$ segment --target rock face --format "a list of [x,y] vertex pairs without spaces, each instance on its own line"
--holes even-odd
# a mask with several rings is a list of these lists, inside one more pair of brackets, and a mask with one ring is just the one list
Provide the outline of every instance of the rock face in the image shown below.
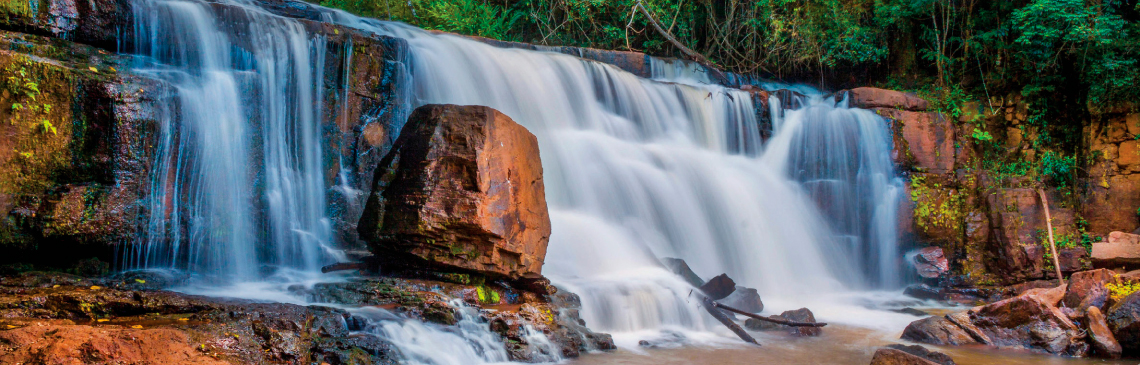
[[1096,306],[1091,306],[1087,308],[1087,327],[1090,341],[1094,355],[1104,358],[1117,359],[1121,357],[1122,349],[1112,332],[1109,330],[1106,319],[1100,310]]
[[894,109],[898,109],[910,111],[926,111],[929,105],[927,101],[912,93],[907,93],[893,90],[889,90],[870,87],[860,87],[838,93],[836,96],[837,101],[847,96],[850,106],[868,109],[881,108]]
[[894,134],[894,160],[907,170],[940,174],[945,174],[953,171],[955,162],[955,130],[952,122],[942,114],[936,113],[916,112],[894,109],[880,108],[875,111],[885,118],[893,122],[892,127]]
[[1099,265],[1119,265],[1140,264],[1140,235],[1122,232],[1111,232],[1108,236],[1107,241],[1101,242],[1093,243],[1092,248],[1092,260]]
[[524,128],[500,112],[481,106],[428,105],[415,109],[388,156],[381,162],[375,183],[359,229],[377,256],[396,264],[409,260],[437,267],[469,271],[491,276],[515,279],[540,277],[550,232],[550,221],[547,209],[537,139]]

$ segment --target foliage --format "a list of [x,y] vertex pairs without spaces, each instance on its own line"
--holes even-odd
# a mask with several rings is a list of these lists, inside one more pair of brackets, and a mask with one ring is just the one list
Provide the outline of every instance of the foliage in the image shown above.
[[924,176],[913,176],[911,182],[911,200],[916,203],[914,213],[915,225],[924,230],[929,230],[938,227],[947,227],[955,231],[960,227],[965,215],[963,211],[964,202],[964,196],[954,190],[944,189],[941,184],[928,182]]
[[1104,288],[1108,289],[1110,298],[1115,301],[1119,301],[1132,294],[1140,290],[1140,282],[1123,279],[1119,275],[1115,275],[1115,282],[1106,283]]
[[1046,151],[1041,158],[1041,176],[1046,182],[1050,182],[1059,187],[1064,188],[1070,186],[1075,168],[1076,160],[1074,156],[1066,156],[1063,154],[1052,151]]

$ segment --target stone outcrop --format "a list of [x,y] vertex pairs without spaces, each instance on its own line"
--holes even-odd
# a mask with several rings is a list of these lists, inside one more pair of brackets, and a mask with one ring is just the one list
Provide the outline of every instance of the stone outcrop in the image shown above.
[[1091,255],[1095,264],[1099,266],[1114,266],[1135,265],[1140,264],[1140,235],[1116,231],[1109,234],[1106,241],[1093,243]]
[[922,112],[917,112],[895,109],[879,108],[874,110],[880,115],[891,122],[894,143],[893,158],[904,170],[940,174],[945,174],[953,172],[955,168],[956,139],[955,128],[951,120],[940,113]]
[[910,111],[926,111],[930,104],[925,100],[912,93],[903,92],[870,87],[859,87],[837,93],[836,100],[840,102],[843,98],[847,98],[849,106],[867,109],[885,108],[888,109],[896,109]]
[[185,332],[169,328],[147,329],[136,329],[119,326],[96,327],[66,323],[62,324],[47,322],[30,322],[22,326],[0,332],[0,341],[8,346],[9,350],[0,350],[0,362],[7,364],[77,364],[82,360],[103,363],[157,364],[184,365],[229,365],[230,363],[213,358],[195,348]]
[[963,313],[950,314],[943,318],[933,317],[914,322],[905,330],[902,338],[916,342],[940,345],[957,345],[977,343],[1003,348],[1028,349],[1058,355],[1083,356],[1090,350],[1084,331],[1059,309],[1054,304],[1060,302],[1065,292],[1065,287],[1033,289],[1023,295],[975,308]]
[[536,279],[540,277],[550,231],[537,139],[528,131],[498,111],[480,106],[425,105],[413,112],[390,153],[381,162],[374,187],[359,228],[362,237],[368,240],[373,251],[390,265],[416,265],[471,272],[496,277]]
[[727,297],[736,291],[736,285],[734,281],[725,274],[721,274],[711,279],[698,288],[711,299],[714,300],[720,300]]

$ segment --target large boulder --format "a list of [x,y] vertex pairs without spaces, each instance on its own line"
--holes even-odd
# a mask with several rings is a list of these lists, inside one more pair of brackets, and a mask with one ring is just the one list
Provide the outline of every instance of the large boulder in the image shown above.
[[1061,311],[1036,295],[1023,295],[976,308],[969,311],[971,322],[992,341],[992,345],[999,347],[1031,349],[1059,355],[1082,356],[1087,350],[1087,344],[1082,339],[1082,331]]
[[1106,269],[1098,269],[1096,270],[1084,271],[1075,273],[1070,277],[1067,290],[1062,300],[1063,305],[1068,308],[1085,309],[1091,306],[1099,308],[1103,308],[1108,298],[1108,291],[1104,284],[1113,282],[1115,274],[1111,271]]
[[1107,323],[1115,337],[1125,352],[1133,352],[1140,351],[1140,292],[1136,292],[1122,299],[1110,307],[1107,312]]
[[683,259],[675,258],[663,258],[661,261],[670,271],[679,276],[691,285],[695,287],[700,287],[705,283],[688,265]]
[[904,329],[901,339],[920,343],[945,346],[946,345],[956,345],[978,344],[977,340],[973,338],[970,334],[958,325],[943,317],[934,316],[918,320],[911,323]]
[[1110,331],[1104,314],[1095,306],[1087,307],[1087,326],[1089,337],[1089,341],[1092,346],[1093,354],[1099,357],[1117,359],[1121,357],[1122,349],[1112,332]]
[[925,100],[912,93],[869,87],[860,87],[840,92],[836,96],[837,101],[841,101],[845,96],[848,100],[849,106],[867,109],[882,108],[898,109],[912,111],[926,111],[930,104]]
[[1105,242],[1092,243],[1092,258],[1095,264],[1099,266],[1112,265],[1131,265],[1140,264],[1140,235],[1122,232],[1111,232]]
[[368,241],[372,250],[389,265],[419,265],[435,268],[468,271],[493,277],[516,279],[540,277],[550,232],[550,219],[548,214],[537,140],[535,136],[505,115],[491,108],[479,106],[426,105],[416,109],[411,115],[400,136],[375,173],[376,179],[359,228],[362,237]]

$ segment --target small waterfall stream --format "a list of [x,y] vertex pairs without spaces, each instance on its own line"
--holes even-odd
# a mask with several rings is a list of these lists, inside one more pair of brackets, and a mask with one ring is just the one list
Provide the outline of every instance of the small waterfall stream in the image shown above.
[[[641,78],[612,66],[557,53],[497,48],[462,37],[429,33],[406,25],[359,18],[330,9],[326,21],[408,40],[412,95],[404,110],[431,103],[487,105],[502,111],[534,133],[540,144],[553,229],[544,272],[553,282],[583,296],[582,316],[592,328],[605,332],[711,331],[717,329],[688,296],[692,288],[659,264],[662,257],[680,257],[706,279],[725,271],[741,285],[756,287],[768,303],[802,303],[835,293],[899,286],[901,259],[893,227],[901,188],[889,159],[890,139],[886,123],[876,115],[813,93],[794,111],[773,107],[774,135],[765,143],[749,93],[713,84],[694,66],[649,58],[653,79]],[[235,281],[264,279],[267,268],[315,272],[335,248],[327,200],[330,191],[346,189],[346,182],[327,181],[321,146],[326,40],[292,19],[276,16],[249,1],[220,1],[225,7],[201,0],[138,0],[134,2],[136,50],[140,57],[136,71],[168,82],[176,90],[158,133],[146,234],[124,260],[130,268],[170,267]],[[501,360],[496,349],[469,336],[448,333],[420,323],[383,322],[375,329],[411,355],[421,347],[445,343],[458,359],[432,358],[442,350],[434,347],[408,362],[465,363]]]

